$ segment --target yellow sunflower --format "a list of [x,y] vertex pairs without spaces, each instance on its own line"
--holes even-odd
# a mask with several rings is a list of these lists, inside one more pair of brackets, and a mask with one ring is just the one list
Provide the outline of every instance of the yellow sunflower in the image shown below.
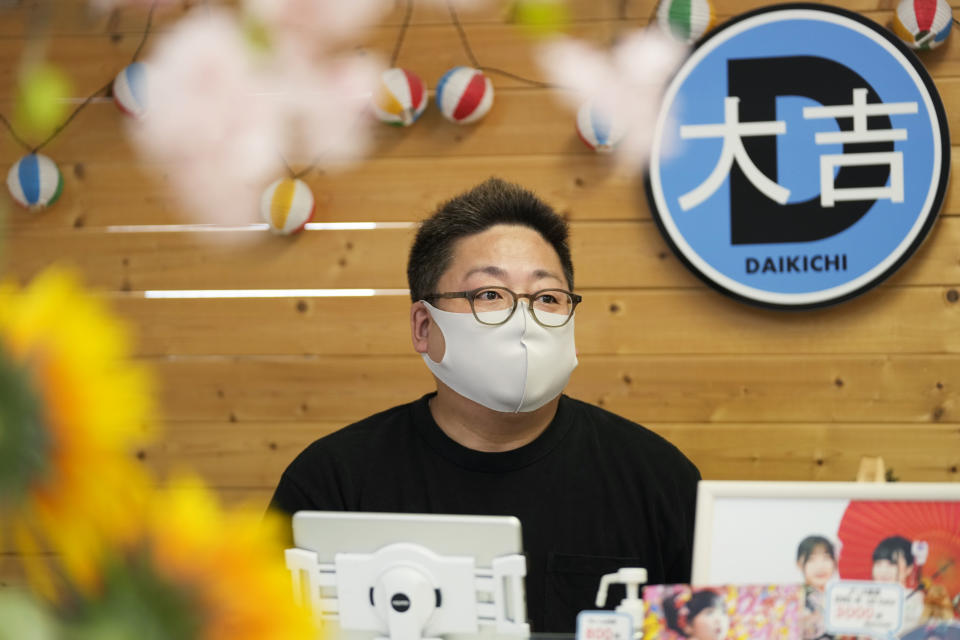
[[132,457],[133,449],[147,437],[153,411],[149,381],[145,370],[131,361],[127,333],[120,321],[109,313],[102,301],[84,290],[73,275],[63,270],[47,270],[22,289],[12,284],[0,285],[0,532],[12,537],[25,562],[32,585],[46,596],[54,596],[55,585],[39,554],[45,547],[59,553],[67,576],[82,588],[91,586],[94,562],[101,551],[102,530],[106,529],[115,540],[133,534],[135,524],[131,515],[148,487],[148,477]]
[[284,565],[277,522],[261,520],[261,509],[221,510],[212,494],[195,478],[177,480],[169,489],[154,491],[143,513],[140,530],[106,559],[99,590],[75,608],[73,617],[67,619],[70,638],[124,638],[129,637],[174,638],[181,640],[310,640],[318,634],[309,610],[294,604],[290,576]]

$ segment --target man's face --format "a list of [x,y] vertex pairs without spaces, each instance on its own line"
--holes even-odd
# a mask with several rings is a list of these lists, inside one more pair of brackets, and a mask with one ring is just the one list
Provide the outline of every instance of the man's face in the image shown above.
[[[548,288],[569,289],[559,257],[551,245],[536,231],[528,227],[517,225],[496,225],[482,232],[465,237],[456,242],[450,266],[439,280],[436,292],[466,291],[486,286],[499,286],[506,287],[517,293],[529,293]],[[430,332],[428,354],[436,363],[441,360],[445,349],[441,332],[434,324]],[[469,301],[461,299],[438,299],[432,303],[437,307],[448,312],[471,313]]]

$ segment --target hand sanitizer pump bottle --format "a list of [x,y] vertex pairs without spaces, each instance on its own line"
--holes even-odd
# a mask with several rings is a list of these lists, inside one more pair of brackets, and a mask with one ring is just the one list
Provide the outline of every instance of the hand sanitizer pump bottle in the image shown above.
[[647,583],[647,572],[645,568],[628,567],[622,568],[615,573],[604,575],[601,579],[595,602],[596,606],[603,607],[606,603],[608,588],[610,584],[621,583],[625,585],[626,591],[626,596],[616,608],[617,612],[627,613],[633,618],[634,640],[640,640],[643,635],[643,623],[645,615],[644,601],[639,596],[639,585]]

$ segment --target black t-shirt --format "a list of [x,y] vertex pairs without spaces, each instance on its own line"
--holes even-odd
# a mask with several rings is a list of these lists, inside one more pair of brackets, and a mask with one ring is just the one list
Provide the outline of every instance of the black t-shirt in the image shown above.
[[[597,407],[562,395],[555,418],[539,437],[523,447],[498,454],[467,449],[448,437],[433,420],[428,404],[432,393],[414,402],[389,409],[318,440],[305,449],[284,471],[270,506],[291,514],[299,510],[333,510],[518,516],[527,563],[526,593],[528,614],[533,632],[573,632],[578,611],[592,608],[601,575],[628,566],[646,567],[650,583],[687,583],[690,576],[695,501],[699,471],[677,448],[650,430]],[[615,606],[623,596],[622,589],[608,593],[608,606]]]

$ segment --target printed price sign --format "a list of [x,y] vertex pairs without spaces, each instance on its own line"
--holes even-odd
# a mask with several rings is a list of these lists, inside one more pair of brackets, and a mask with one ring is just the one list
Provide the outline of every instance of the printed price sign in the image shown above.
[[841,581],[831,586],[827,591],[826,616],[826,629],[832,633],[848,635],[881,636],[893,636],[902,626],[904,595],[901,585],[864,581]]
[[577,617],[576,640],[633,640],[633,620],[629,614],[601,610],[591,611],[580,611]]

